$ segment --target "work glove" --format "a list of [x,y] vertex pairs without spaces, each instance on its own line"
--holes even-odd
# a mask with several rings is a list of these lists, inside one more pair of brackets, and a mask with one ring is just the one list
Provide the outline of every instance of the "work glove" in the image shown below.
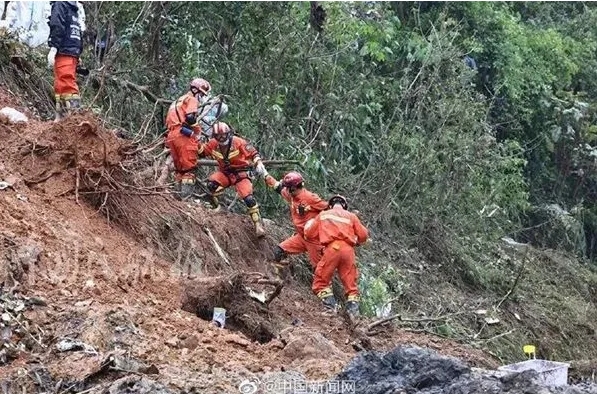
[[57,49],[58,48],[52,47],[49,52],[47,56],[48,66],[50,69],[54,67],[55,61],[55,57],[57,53]]
[[264,177],[268,174],[264,164],[260,161],[259,160],[255,167],[255,174],[261,177]]
[[264,180],[267,186],[271,188],[276,189],[278,186],[280,182],[277,181],[274,177],[269,174],[267,174],[264,178]]
[[78,75],[87,76],[89,75],[90,71],[86,68],[80,65],[77,65],[76,68],[76,72]]

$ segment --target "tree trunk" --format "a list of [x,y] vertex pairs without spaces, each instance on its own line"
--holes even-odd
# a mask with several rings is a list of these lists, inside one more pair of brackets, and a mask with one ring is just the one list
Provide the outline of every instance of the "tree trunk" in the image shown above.
[[167,14],[169,3],[161,1],[152,3],[150,13],[153,17],[150,26],[151,31],[149,45],[146,58],[149,63],[154,66],[158,65],[160,60],[161,44],[161,31],[165,22],[165,18],[162,17]]

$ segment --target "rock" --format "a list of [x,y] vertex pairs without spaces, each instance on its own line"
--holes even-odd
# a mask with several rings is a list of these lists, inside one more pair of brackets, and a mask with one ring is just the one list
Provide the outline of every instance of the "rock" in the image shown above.
[[237,334],[229,334],[224,337],[224,341],[228,343],[233,343],[244,347],[248,347],[251,343],[251,342],[241,337]]
[[275,339],[267,343],[266,347],[269,348],[273,348],[282,349],[286,346],[280,341],[281,340]]
[[109,383],[109,387],[105,387],[96,391],[95,389],[90,393],[122,394],[128,393],[143,394],[176,394],[179,392],[170,390],[165,386],[153,380],[140,376],[130,375],[117,380],[112,383]]
[[179,343],[179,340],[175,337],[174,337],[166,340],[165,343],[169,346],[174,348],[178,347]]
[[196,336],[192,335],[189,336],[180,341],[180,347],[184,349],[185,348],[191,350],[192,350],[196,349],[199,344],[199,341]]
[[22,123],[27,123],[28,119],[26,115],[19,111],[13,108],[9,107],[4,107],[0,110],[0,114],[2,118],[9,123],[15,124]]
[[280,339],[281,343],[286,343],[280,354],[284,357],[290,360],[302,360],[311,358],[320,359],[328,359],[333,358],[338,359],[349,360],[349,355],[340,351],[333,342],[327,339],[322,335],[309,329],[298,327],[293,327],[283,330],[280,334]]
[[60,340],[56,345],[57,350],[61,352],[81,350],[90,353],[97,353],[95,349],[91,346],[81,341],[70,338],[65,337]]
[[93,299],[87,299],[89,300],[80,301],[75,303],[75,307],[88,307],[93,301]]
[[101,251],[104,250],[105,246],[104,243],[100,237],[95,237],[95,239],[94,240],[99,247],[100,252]]
[[29,241],[28,243],[18,248],[17,252],[17,256],[19,260],[22,267],[26,270],[32,265],[36,264],[38,262],[39,256],[42,250],[37,243],[33,242],[34,241]]
[[19,183],[20,179],[18,176],[12,174],[5,178],[5,181],[11,185],[13,187]]

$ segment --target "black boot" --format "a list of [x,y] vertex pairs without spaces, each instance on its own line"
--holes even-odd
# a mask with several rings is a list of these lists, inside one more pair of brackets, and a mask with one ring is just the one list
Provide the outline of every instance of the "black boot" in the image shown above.
[[337,308],[337,303],[335,298],[333,295],[329,295],[329,296],[322,298],[322,303],[324,307],[327,310],[331,311],[336,312]]
[[54,122],[58,122],[59,121],[64,117],[65,113],[65,102],[63,102],[61,95],[55,95],[55,117]]
[[79,95],[77,94],[73,94],[71,95],[67,95],[63,96],[63,101],[64,109],[66,113],[71,114],[76,112],[81,109],[81,99]]
[[359,302],[357,301],[347,301],[345,305],[346,310],[351,317],[358,317],[360,313],[359,310]]
[[191,179],[184,179],[181,181],[180,192],[180,197],[182,201],[186,200],[192,196],[194,194],[195,190],[195,180]]

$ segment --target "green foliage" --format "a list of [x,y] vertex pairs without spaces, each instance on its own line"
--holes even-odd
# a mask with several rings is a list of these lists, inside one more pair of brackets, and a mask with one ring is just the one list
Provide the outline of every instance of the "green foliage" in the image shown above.
[[[595,256],[597,219],[593,208],[597,194],[595,109],[597,94],[597,8],[590,5],[556,3],[480,2],[448,3],[322,3],[327,15],[322,33],[310,28],[310,4],[298,2],[274,3],[255,2],[121,3],[92,3],[88,25],[99,32],[112,23],[118,39],[105,60],[105,67],[85,90],[112,120],[135,134],[144,129],[148,140],[160,136],[165,108],[113,82],[123,78],[170,100],[184,93],[189,79],[199,75],[211,81],[214,92],[228,95],[231,110],[227,120],[238,132],[255,143],[265,158],[300,159],[308,187],[325,198],[332,193],[344,193],[353,207],[358,208],[377,243],[419,241],[418,248],[425,251],[426,226],[436,222],[441,230],[432,242],[445,242],[446,248],[428,247],[441,264],[456,264],[455,277],[472,288],[503,292],[510,282],[482,257],[493,242],[510,233],[552,247],[548,232],[519,231],[524,227],[543,229],[553,224],[532,222],[535,207],[557,203],[583,222],[588,256]],[[382,249],[363,255],[361,285],[366,313],[373,314],[376,306],[398,295],[405,285],[396,262],[372,265],[372,261],[386,261],[388,250]],[[281,199],[257,182],[256,194],[266,216],[288,217]],[[469,69],[463,60],[466,53],[475,59],[478,69]],[[87,51],[84,60],[100,66],[92,51]],[[279,178],[283,171],[269,170]]]

